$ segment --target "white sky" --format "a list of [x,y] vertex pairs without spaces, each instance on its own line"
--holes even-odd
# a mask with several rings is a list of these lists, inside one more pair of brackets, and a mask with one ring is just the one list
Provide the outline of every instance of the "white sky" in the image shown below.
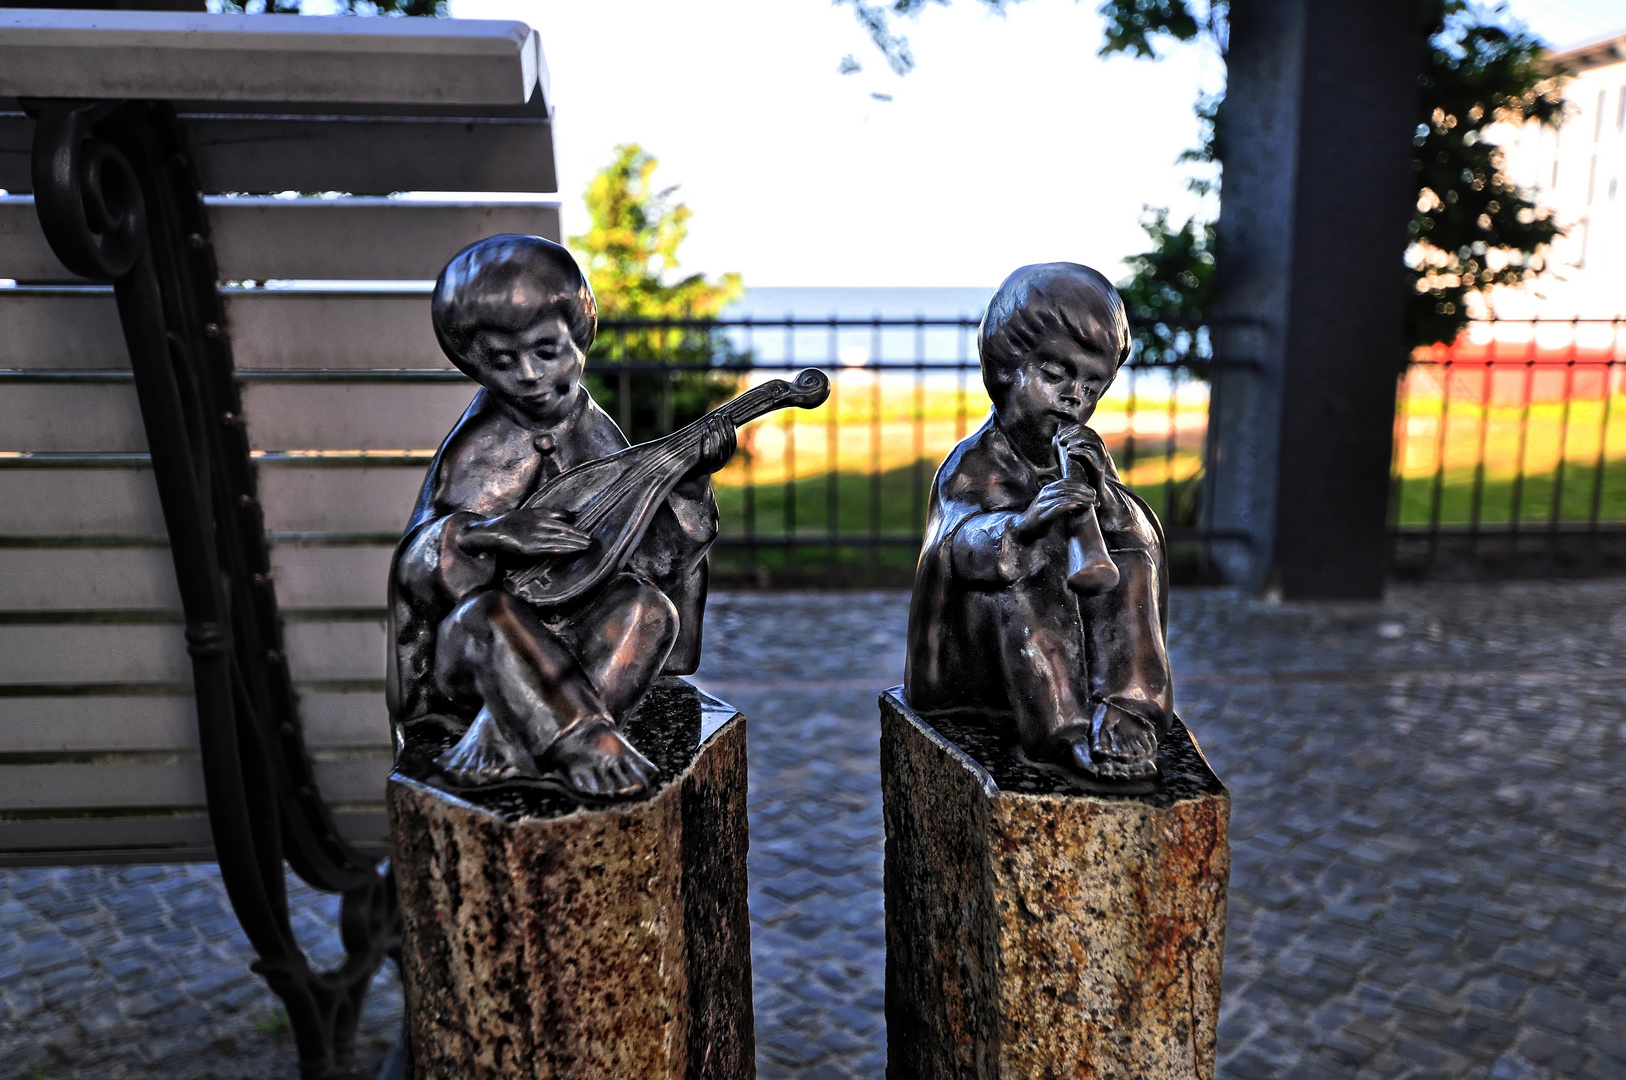
[[[918,65],[908,77],[894,77],[847,9],[818,0],[451,0],[457,17],[520,18],[539,30],[552,79],[565,232],[583,229],[582,189],[619,143],[637,141],[661,160],[657,177],[694,210],[684,270],[741,271],[748,285],[991,286],[1019,264],[1056,259],[1082,260],[1118,278],[1121,258],[1145,247],[1137,221],[1144,204],[1172,207],[1181,219],[1195,207],[1174,158],[1197,139],[1191,106],[1200,88],[1218,86],[1223,65],[1200,47],[1181,48],[1160,63],[1095,57],[1101,36],[1096,0],[1026,0],[1002,18],[967,0],[904,22]],[[1511,9],[1555,45],[1626,27],[1626,0],[1514,0]],[[841,76],[837,68],[850,53],[863,71]]]

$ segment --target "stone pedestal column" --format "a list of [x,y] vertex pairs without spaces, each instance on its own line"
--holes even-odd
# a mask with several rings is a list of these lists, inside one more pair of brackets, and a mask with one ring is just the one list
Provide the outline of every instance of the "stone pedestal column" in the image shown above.
[[625,725],[629,739],[662,769],[655,792],[639,802],[587,810],[546,787],[510,786],[452,793],[432,785],[432,759],[456,734],[429,728],[411,733],[387,787],[395,867],[403,919],[402,965],[414,1080],[656,1080],[744,1080],[755,1076],[748,919],[745,718],[679,679],[658,682]]
[[882,776],[886,833],[885,880],[889,1080],[1192,1080],[1213,1077],[1229,864],[1229,796],[1179,721],[1159,750],[1160,780],[1108,789],[1057,767],[1034,764],[1019,756],[1008,720],[975,715],[934,716],[930,724],[910,710],[896,687],[882,695]]

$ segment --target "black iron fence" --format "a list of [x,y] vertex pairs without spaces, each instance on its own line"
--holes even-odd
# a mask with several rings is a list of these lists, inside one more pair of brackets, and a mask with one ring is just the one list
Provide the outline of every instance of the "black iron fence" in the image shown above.
[[[590,368],[595,393],[636,441],[662,435],[752,384],[814,364],[833,375],[830,402],[813,413],[786,411],[744,430],[737,460],[715,478],[723,528],[713,565],[722,580],[824,584],[907,583],[922,533],[931,478],[948,450],[981,423],[988,407],[976,361],[974,319],[786,319],[604,323]],[[1395,570],[1405,575],[1589,573],[1626,564],[1626,319],[1607,320],[1492,320],[1473,323],[1453,345],[1418,351],[1398,387],[1390,526]],[[1203,579],[1207,570],[1202,494],[1208,436],[1209,372],[1215,364],[1208,329],[1203,324],[1136,324],[1137,349],[1093,419],[1126,479],[1153,507],[1167,527],[1176,578]]]
[[[787,410],[743,429],[737,459],[714,478],[723,531],[713,554],[713,572],[719,579],[762,583],[907,584],[918,552],[932,476],[946,453],[982,422],[989,406],[976,361],[975,319],[797,319],[774,320],[604,322],[588,368],[593,392],[635,441],[660,436],[757,382],[816,365],[832,375],[830,401],[814,412]],[[1167,323],[1136,328],[1141,344],[1097,412],[1093,425],[1103,435],[1126,481],[1151,503],[1168,528],[1175,563],[1194,573],[1202,561],[1199,498],[1207,423],[1207,370],[1213,359],[1204,326]]]
[[1603,320],[1490,320],[1473,323],[1454,343],[1419,351],[1401,384],[1397,412],[1391,519],[1395,541],[1394,564],[1399,573],[1516,575],[1598,571],[1626,566],[1626,345],[1626,318]]

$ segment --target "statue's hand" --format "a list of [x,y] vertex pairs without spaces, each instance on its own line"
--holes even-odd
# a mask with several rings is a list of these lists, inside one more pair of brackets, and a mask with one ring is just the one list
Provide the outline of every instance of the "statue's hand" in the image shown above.
[[589,536],[563,521],[556,512],[542,508],[522,507],[498,516],[470,523],[465,529],[458,543],[465,551],[476,554],[491,553],[528,557],[556,554],[574,554],[585,550],[593,543]]
[[714,473],[726,465],[735,453],[737,446],[737,436],[734,422],[725,414],[719,413],[707,419],[703,428],[700,457],[696,472],[700,474]]
[[1096,505],[1098,495],[1094,486],[1082,479],[1060,479],[1044,486],[1027,509],[1016,520],[1018,535],[1023,541],[1031,541],[1046,531],[1054,521],[1091,509]]
[[1085,425],[1077,425],[1059,430],[1055,440],[1063,454],[1069,458],[1082,461],[1097,472],[1106,472],[1105,464],[1109,457],[1104,442],[1098,433]]

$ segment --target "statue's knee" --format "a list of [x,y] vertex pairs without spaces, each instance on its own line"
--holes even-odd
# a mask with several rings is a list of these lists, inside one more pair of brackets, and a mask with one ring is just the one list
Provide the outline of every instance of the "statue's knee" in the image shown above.
[[638,638],[660,648],[669,648],[677,639],[681,619],[674,604],[662,590],[632,574],[623,574],[614,583],[617,596],[617,605],[622,611],[629,626],[635,627]]
[[680,616],[674,604],[663,592],[651,585],[644,584],[640,591],[637,601],[639,623],[651,639],[658,640],[667,648],[676,641],[680,626]]
[[465,633],[477,638],[486,639],[491,636],[493,625],[511,617],[515,601],[512,596],[501,590],[489,590],[469,597],[459,603],[446,620]]

